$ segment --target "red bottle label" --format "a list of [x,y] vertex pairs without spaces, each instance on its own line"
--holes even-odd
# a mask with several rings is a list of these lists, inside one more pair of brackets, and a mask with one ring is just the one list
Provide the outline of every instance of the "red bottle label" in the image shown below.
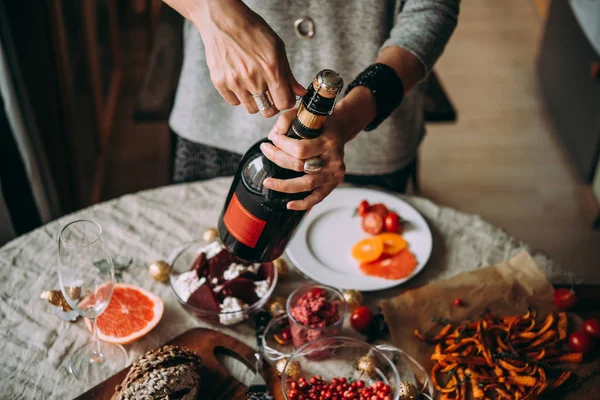
[[223,222],[228,230],[238,241],[251,248],[255,247],[266,224],[266,221],[258,218],[249,212],[241,203],[234,192],[223,218]]

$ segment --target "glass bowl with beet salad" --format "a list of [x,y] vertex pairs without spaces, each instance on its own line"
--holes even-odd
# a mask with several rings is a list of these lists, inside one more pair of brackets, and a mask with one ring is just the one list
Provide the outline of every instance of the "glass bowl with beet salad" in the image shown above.
[[186,245],[179,249],[170,257],[171,268],[169,278],[171,287],[175,295],[184,308],[193,315],[205,321],[223,325],[234,325],[247,319],[252,314],[260,310],[270,298],[277,282],[277,271],[272,263],[250,263],[233,256],[217,239],[206,246],[195,244]]
[[288,298],[286,304],[286,309],[289,321],[293,344],[297,348],[309,342],[325,337],[335,336],[341,333],[347,309],[347,305],[342,294],[339,290],[323,285],[305,285],[293,292]]

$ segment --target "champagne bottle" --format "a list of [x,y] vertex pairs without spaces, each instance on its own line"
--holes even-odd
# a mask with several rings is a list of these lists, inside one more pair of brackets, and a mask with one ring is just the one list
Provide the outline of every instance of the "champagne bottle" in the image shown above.
[[[298,193],[292,194],[279,192],[263,187],[265,178],[290,179],[304,175],[304,173],[281,168],[267,158],[259,148],[262,143],[272,143],[266,138],[254,144],[243,157],[234,178],[218,223],[218,233],[223,244],[237,257],[250,262],[268,262],[280,257],[306,212],[286,209],[287,202],[305,197],[311,193]],[[337,97],[343,86],[343,81],[340,75],[331,70],[321,70],[307,89],[307,93],[302,99],[296,116],[287,136],[299,140],[316,138],[321,134],[325,120],[333,111]]]

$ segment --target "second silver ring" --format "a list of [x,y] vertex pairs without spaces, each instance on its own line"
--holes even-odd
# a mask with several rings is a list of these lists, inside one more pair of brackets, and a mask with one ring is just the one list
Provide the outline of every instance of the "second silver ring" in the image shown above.
[[272,107],[273,105],[272,99],[269,91],[267,90],[263,92],[258,94],[253,94],[252,96],[257,106],[259,111],[263,111],[268,109]]
[[324,164],[324,162],[321,158],[317,156],[318,157],[313,157],[304,161],[304,163],[303,168],[305,173],[311,173],[318,172],[323,168]]

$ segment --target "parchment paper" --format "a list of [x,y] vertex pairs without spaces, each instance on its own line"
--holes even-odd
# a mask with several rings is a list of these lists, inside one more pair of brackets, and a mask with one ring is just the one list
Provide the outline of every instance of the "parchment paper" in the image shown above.
[[[554,289],[543,273],[528,253],[523,251],[510,260],[471,272],[461,273],[452,278],[408,291],[392,299],[381,302],[382,311],[389,326],[391,338],[394,344],[416,358],[427,371],[431,371],[434,362],[429,359],[434,347],[415,338],[413,332],[416,327],[425,333],[439,330],[441,326],[430,319],[434,317],[442,317],[454,322],[462,322],[471,317],[476,317],[488,308],[496,315],[513,315],[524,314],[530,305],[534,306],[540,316],[544,317],[555,309],[552,300]],[[562,397],[566,399],[594,399],[600,388],[600,381],[597,377],[583,384],[575,393]],[[461,307],[454,306],[455,298],[461,298],[465,304]]]

